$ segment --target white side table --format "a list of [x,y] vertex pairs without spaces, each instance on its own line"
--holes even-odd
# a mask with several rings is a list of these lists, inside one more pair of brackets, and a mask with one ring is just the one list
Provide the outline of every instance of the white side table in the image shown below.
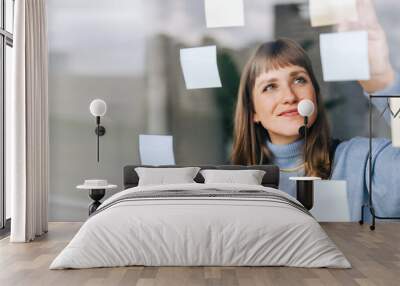
[[89,190],[89,197],[93,200],[92,204],[90,204],[88,209],[89,215],[90,216],[101,204],[100,200],[104,197],[106,189],[107,190],[113,189],[117,188],[117,185],[113,185],[109,184],[108,185],[106,180],[105,182],[107,183],[101,185],[97,185],[87,184],[86,182],[88,181],[85,181],[85,183],[86,184],[75,186],[79,190]]
[[321,180],[321,178],[319,177],[291,177],[288,179],[296,181],[296,197],[298,201],[302,203],[304,207],[308,210],[310,210],[313,208],[314,200],[314,195],[313,184],[315,180]]

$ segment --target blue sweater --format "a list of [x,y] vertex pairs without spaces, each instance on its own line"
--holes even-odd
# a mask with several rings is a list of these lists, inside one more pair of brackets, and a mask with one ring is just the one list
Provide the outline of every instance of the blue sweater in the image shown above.
[[[347,190],[352,220],[357,222],[361,217],[361,206],[368,199],[369,177],[369,138],[355,137],[338,145],[335,153],[332,170],[332,180],[347,180]],[[372,173],[373,202],[377,216],[400,216],[400,148],[393,148],[390,140],[383,138],[374,138],[372,142],[372,162],[373,166]],[[305,140],[301,139],[290,144],[284,145],[276,145],[268,141],[267,145],[275,156],[274,164],[280,166],[280,184],[279,188],[295,197],[295,182],[288,179],[292,176],[304,176],[304,168],[302,154],[302,148]],[[395,83],[390,87],[385,90],[376,94],[389,94],[400,93],[400,76],[397,74]],[[374,104],[381,112],[385,107],[385,100],[374,100]],[[386,112],[385,118],[388,124],[390,124],[390,115]]]

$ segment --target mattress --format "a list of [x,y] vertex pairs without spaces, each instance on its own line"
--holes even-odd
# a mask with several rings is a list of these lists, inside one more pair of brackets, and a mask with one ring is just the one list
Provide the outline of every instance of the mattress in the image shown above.
[[71,241],[50,265],[50,269],[112,267],[139,265],[150,266],[276,266],[350,268],[350,263],[308,211],[295,199],[283,192],[273,188],[251,185],[227,184],[192,184],[163,185],[135,187],[116,194],[105,201],[93,215],[89,217]]

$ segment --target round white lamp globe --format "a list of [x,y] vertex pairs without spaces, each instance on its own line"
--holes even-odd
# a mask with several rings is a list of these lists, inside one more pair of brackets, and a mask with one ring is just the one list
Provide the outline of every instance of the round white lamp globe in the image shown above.
[[90,104],[90,111],[93,116],[104,116],[107,110],[107,106],[105,101],[101,99],[94,99]]
[[312,101],[308,99],[304,99],[303,101],[302,99],[298,105],[298,112],[301,116],[306,117],[308,117],[312,115],[314,111],[314,105]]

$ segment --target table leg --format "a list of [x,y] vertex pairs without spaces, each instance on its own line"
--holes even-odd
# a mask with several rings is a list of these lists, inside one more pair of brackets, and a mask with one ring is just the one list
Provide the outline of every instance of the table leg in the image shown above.
[[314,201],[313,182],[312,180],[299,180],[295,182],[297,182],[296,191],[297,200],[302,203],[304,207],[308,210],[311,210],[313,206]]
[[105,193],[105,189],[91,189],[89,192],[89,197],[93,200],[94,200],[92,204],[90,205],[89,206],[89,216],[94,212],[97,210],[97,209],[101,204],[100,200],[104,197]]

